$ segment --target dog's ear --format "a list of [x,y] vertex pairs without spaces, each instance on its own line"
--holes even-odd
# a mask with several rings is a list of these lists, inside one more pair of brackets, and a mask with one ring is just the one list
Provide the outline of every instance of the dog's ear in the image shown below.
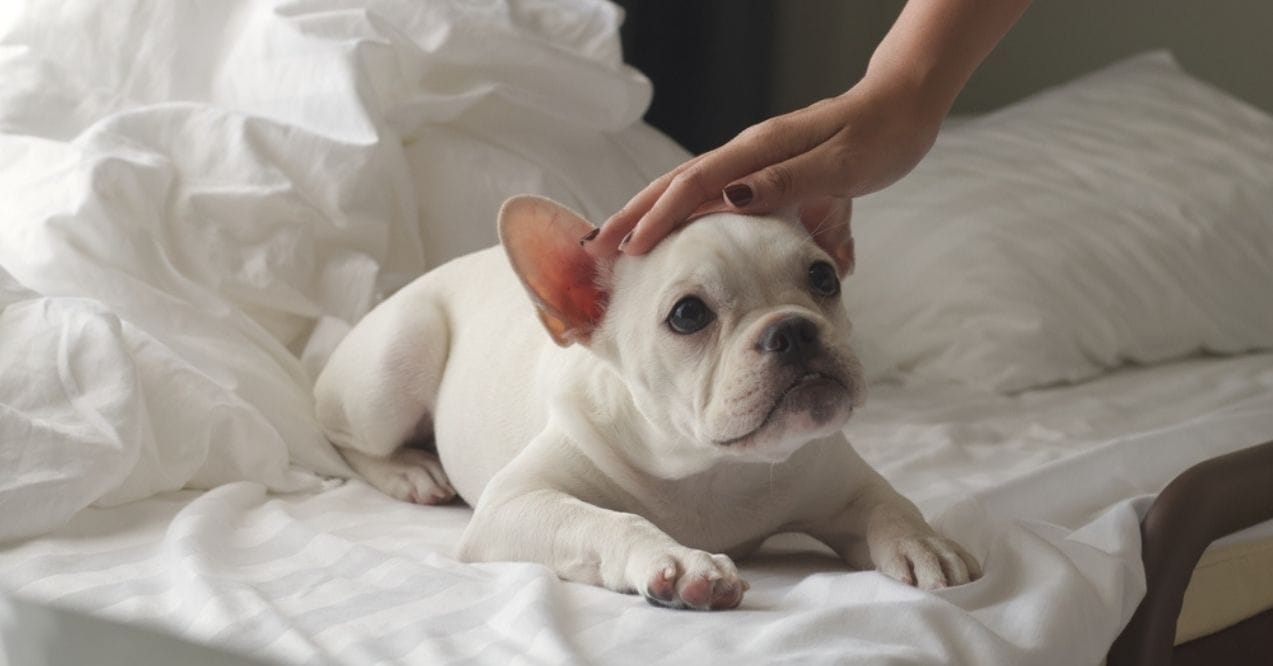
[[578,342],[586,345],[604,314],[608,301],[608,292],[599,284],[601,263],[583,249],[580,239],[595,228],[574,212],[551,200],[539,196],[523,195],[508,199],[500,209],[498,225],[500,239],[514,270],[529,293],[541,320],[555,342],[562,347]]
[[841,278],[853,272],[855,265],[855,251],[850,222],[852,207],[852,200],[848,198],[830,197],[821,197],[799,205],[798,216],[801,224],[819,246],[833,258]]

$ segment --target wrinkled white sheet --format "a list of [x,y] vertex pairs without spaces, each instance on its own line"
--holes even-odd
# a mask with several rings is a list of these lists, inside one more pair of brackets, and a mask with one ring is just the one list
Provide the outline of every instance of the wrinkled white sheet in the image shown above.
[[815,555],[768,555],[743,567],[754,586],[741,610],[722,614],[675,613],[593,587],[564,583],[532,563],[462,565],[446,555],[469,514],[463,507],[427,508],[392,502],[364,485],[321,480],[346,471],[312,421],[309,381],[334,342],[382,293],[448,256],[492,242],[494,211],[505,196],[522,190],[549,194],[599,220],[684,153],[639,122],[649,85],[619,61],[616,8],[598,1],[333,0],[195,3],[125,0],[117,2],[5,4],[0,13],[0,443],[0,585],[28,599],[72,607],[287,663],[409,663],[737,661],[1024,664],[1096,663],[1143,593],[1134,503],[1196,460],[1257,442],[1273,429],[1273,360],[1266,356],[1122,373],[1090,385],[1004,398],[948,387],[882,388],[849,430],[868,458],[986,563],[987,577],[973,585],[929,595]]
[[1264,440],[1273,431],[1273,354],[1125,371],[1090,384],[1010,397],[970,393],[958,387],[879,388],[849,427],[850,436],[871,461],[983,560],[987,576],[974,584],[929,595],[870,572],[849,572],[799,539],[775,540],[762,555],[741,565],[753,586],[740,610],[723,613],[672,612],[590,586],[561,582],[542,566],[516,563],[464,566],[447,555],[470,515],[465,507],[422,507],[394,502],[357,480],[324,492],[271,496],[260,483],[239,481],[204,493],[181,491],[113,508],[88,508],[51,535],[0,549],[0,586],[27,598],[163,629],[203,642],[285,663],[675,663],[1097,664],[1144,591],[1138,561],[1137,512],[1171,476],[1195,461]]

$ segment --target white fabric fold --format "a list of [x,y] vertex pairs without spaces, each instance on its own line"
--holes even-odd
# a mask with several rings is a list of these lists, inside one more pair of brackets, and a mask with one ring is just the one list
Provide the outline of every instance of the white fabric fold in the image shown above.
[[[589,179],[518,180],[507,155],[534,153],[535,144],[572,146],[531,162],[541,174],[550,162],[600,161],[635,132],[650,95],[648,81],[621,62],[616,29],[622,12],[604,2],[225,2],[197,4],[128,0],[114,4],[34,2],[6,9],[0,36],[0,267],[4,272],[0,360],[1,512],[22,517],[0,522],[0,541],[43,533],[88,504],[113,505],[166,491],[250,480],[280,492],[319,488],[319,475],[345,475],[349,470],[323,437],[313,416],[310,381],[341,334],[384,294],[437,262],[493,240],[494,206],[519,190],[566,195],[558,180],[589,194],[571,201],[596,218],[611,212],[641,184],[685,155],[669,141],[657,136],[658,167],[619,158],[614,170]],[[484,167],[470,158],[480,150],[490,162]],[[494,142],[484,137],[503,131],[509,140]],[[438,178],[421,164],[443,167]]]

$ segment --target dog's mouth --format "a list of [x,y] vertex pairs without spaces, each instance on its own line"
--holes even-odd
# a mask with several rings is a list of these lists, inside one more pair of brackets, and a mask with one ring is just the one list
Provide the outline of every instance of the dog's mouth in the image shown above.
[[843,379],[823,372],[811,371],[799,376],[786,388],[778,394],[765,416],[752,430],[739,436],[714,442],[725,447],[742,445],[755,438],[770,426],[780,413],[805,414],[813,425],[822,425],[834,418],[846,404],[850,404],[850,390]]

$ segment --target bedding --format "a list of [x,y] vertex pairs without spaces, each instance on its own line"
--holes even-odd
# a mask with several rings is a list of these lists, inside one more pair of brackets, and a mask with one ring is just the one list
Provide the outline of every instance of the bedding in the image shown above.
[[1163,51],[1134,57],[943,132],[922,164],[896,185],[855,202],[854,230],[861,252],[857,275],[845,289],[859,335],[875,345],[876,375],[899,370],[926,381],[956,381],[1007,392],[1086,379],[1128,362],[1151,363],[1200,352],[1233,353],[1273,347],[1273,118],[1188,75]]
[[310,384],[334,343],[378,298],[447,256],[491,243],[498,202],[521,191],[545,193],[599,219],[623,203],[634,187],[685,157],[682,149],[638,121],[650,96],[648,81],[621,63],[617,35],[620,10],[603,2],[225,2],[210,6],[149,0],[123,2],[6,4],[0,25],[0,237],[0,391],[0,541],[43,533],[90,504],[115,505],[164,491],[251,480],[279,492],[318,488],[323,477],[350,473],[314,421]]
[[779,539],[743,567],[753,587],[741,610],[723,614],[672,613],[602,589],[561,582],[540,566],[522,563],[460,564],[448,555],[469,515],[463,506],[421,507],[389,500],[348,474],[313,422],[310,383],[331,347],[374,301],[429,266],[493,240],[494,209],[505,196],[526,190],[552,196],[598,220],[686,154],[638,120],[651,93],[644,78],[620,62],[617,8],[602,2],[339,0],[199,4],[128,0],[115,3],[27,3],[0,7],[0,346],[0,585],[25,600],[70,608],[283,663],[375,663],[606,662],[784,660],[1010,664],[1097,663],[1143,594],[1137,522],[1153,492],[1193,462],[1265,440],[1273,429],[1273,355],[1191,360],[1161,367],[1128,369],[1091,383],[1005,396],[952,383],[880,384],[848,433],[866,457],[986,565],[982,582],[930,594],[842,566],[805,542]]
[[[985,580],[930,595],[890,581],[874,572],[851,572],[804,540],[777,539],[741,567],[753,586],[741,609],[724,614],[668,612],[635,598],[558,580],[542,566],[521,563],[461,565],[447,555],[469,516],[463,506],[421,507],[390,500],[357,480],[322,491],[271,496],[259,482],[234,482],[206,492],[177,491],[121,506],[87,509],[47,536],[0,548],[0,585],[22,597],[145,626],[281,663],[411,663],[733,661],[1026,664],[1098,663],[1142,592],[1137,533],[1138,512],[1170,477],[1193,462],[1264,439],[1273,427],[1273,353],[1230,359],[1203,359],[1122,372],[1079,386],[1008,396],[931,386],[879,386],[847,432],[870,461],[986,563]],[[1238,543],[1256,543],[1273,535],[1269,525],[1245,535]]]

